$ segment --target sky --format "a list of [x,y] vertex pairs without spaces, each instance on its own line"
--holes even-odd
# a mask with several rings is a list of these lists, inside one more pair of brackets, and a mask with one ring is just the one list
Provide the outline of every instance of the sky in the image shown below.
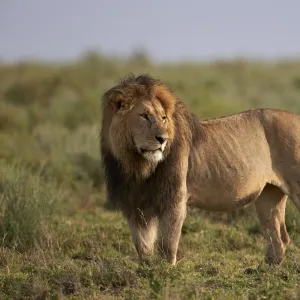
[[113,55],[128,56],[133,51],[142,49],[146,51],[152,59],[159,61],[170,61],[186,59],[194,59],[205,60],[209,59],[243,57],[270,59],[300,57],[300,0],[187,0],[47,0],[0,0],[0,61],[13,61],[29,59],[48,60],[66,60],[75,59],[87,51],[98,51],[104,54]]

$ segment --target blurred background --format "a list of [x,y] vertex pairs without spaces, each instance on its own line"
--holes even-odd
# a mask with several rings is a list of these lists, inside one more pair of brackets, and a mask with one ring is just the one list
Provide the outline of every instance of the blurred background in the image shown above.
[[[252,1],[242,2],[237,0],[223,1],[181,1],[155,0],[148,2],[134,0],[122,1],[113,0],[109,1],[73,1],[3,0],[0,5],[0,125],[1,140],[0,157],[6,161],[16,160],[35,168],[42,168],[43,172],[63,181],[90,180],[91,172],[97,172],[99,157],[97,137],[100,123],[100,96],[121,78],[129,73],[148,73],[168,83],[194,113],[201,118],[214,117],[256,107],[270,107],[286,109],[300,113],[300,20],[298,16],[300,5],[298,1],[289,0],[288,4],[281,1]],[[95,165],[95,170],[81,170]]]
[[[150,1],[56,0],[49,1],[29,0],[1,0],[0,7],[0,226],[4,246],[23,251],[36,244],[40,237],[47,238],[48,244],[38,248],[47,255],[48,247],[66,259],[70,257],[70,253],[94,251],[93,256],[109,253],[114,255],[135,254],[126,226],[105,207],[104,181],[99,154],[98,137],[101,119],[100,105],[102,94],[130,72],[137,74],[148,73],[165,81],[196,115],[202,119],[219,116],[257,107],[281,108],[300,113],[300,2],[295,0],[240,1],[236,0],[187,1],[155,0]],[[227,214],[200,213],[201,217],[208,217],[209,224],[230,223],[240,228],[241,232],[236,239],[236,232],[226,233],[231,236],[219,248],[231,251],[244,248],[248,251],[260,230],[251,209]],[[288,228],[292,234],[299,233],[299,216],[289,205],[287,219]],[[183,230],[187,240],[192,237],[201,221],[198,214],[187,221]],[[95,287],[103,286],[110,291],[111,277],[91,277]],[[56,271],[48,274],[52,257],[44,270],[36,270],[48,279],[40,284],[47,286],[46,282]],[[105,239],[105,232],[115,235],[119,231],[118,241],[111,243],[109,238]],[[17,282],[15,277],[31,274],[28,268],[13,275],[13,282]],[[5,292],[11,300],[17,289],[13,288]],[[9,262],[16,253],[10,251],[5,259]],[[81,267],[74,265],[70,273],[78,271]],[[74,284],[82,287],[78,276]],[[244,221],[238,221],[240,215],[244,216]]]

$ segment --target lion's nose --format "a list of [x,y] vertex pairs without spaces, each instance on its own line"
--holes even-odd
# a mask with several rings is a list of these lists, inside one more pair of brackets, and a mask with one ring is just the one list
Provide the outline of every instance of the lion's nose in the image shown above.
[[155,137],[160,144],[163,144],[165,142],[167,138],[162,136],[155,136]]

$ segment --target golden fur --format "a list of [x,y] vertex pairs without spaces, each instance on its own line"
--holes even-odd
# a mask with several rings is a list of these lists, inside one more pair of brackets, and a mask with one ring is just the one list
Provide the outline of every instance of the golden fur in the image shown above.
[[146,75],[136,77],[130,76],[107,92],[103,98],[103,120],[101,134],[101,149],[107,184],[108,200],[121,209],[128,222],[138,254],[143,261],[152,252],[157,238],[159,247],[172,264],[176,264],[176,255],[187,204],[191,204],[207,210],[226,211],[240,208],[254,201],[257,212],[267,243],[266,262],[270,264],[280,263],[289,240],[285,225],[285,208],[288,195],[296,206],[300,210],[300,116],[282,110],[262,109],[252,110],[225,117],[202,121],[198,120],[170,90],[165,84]]

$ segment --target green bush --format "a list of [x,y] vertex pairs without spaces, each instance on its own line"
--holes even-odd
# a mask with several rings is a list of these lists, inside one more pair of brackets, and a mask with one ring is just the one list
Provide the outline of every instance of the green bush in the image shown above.
[[10,166],[0,161],[0,235],[2,238],[1,245],[15,248],[20,251],[22,251],[33,245],[40,240],[43,232],[44,226],[53,212],[56,196],[55,188],[48,184],[44,183],[40,177],[33,175],[27,170],[18,166]]

